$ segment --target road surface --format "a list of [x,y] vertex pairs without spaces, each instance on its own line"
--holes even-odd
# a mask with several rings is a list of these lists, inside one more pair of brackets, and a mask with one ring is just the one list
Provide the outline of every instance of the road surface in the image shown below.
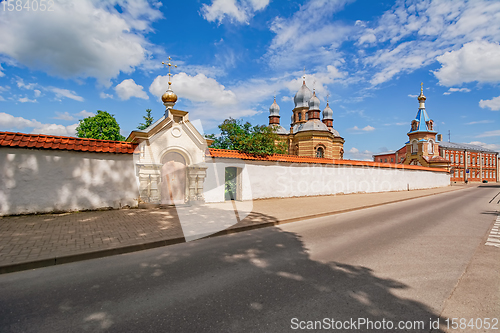
[[[309,328],[312,332],[337,326],[337,331],[374,331],[377,326],[387,325],[377,331],[390,331],[388,325],[392,323],[393,331],[429,332],[438,320],[441,326],[431,331],[456,331],[445,326],[454,318],[488,318],[500,318],[500,248],[485,245],[496,220],[499,206],[492,198],[500,192],[500,186],[488,185],[320,218],[134,253],[15,273],[0,275],[0,332],[286,332]],[[483,331],[469,326],[465,331]],[[500,322],[497,330],[486,330],[500,333]]]

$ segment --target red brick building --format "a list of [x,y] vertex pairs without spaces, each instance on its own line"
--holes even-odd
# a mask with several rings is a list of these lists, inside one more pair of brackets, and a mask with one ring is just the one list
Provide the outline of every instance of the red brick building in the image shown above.
[[409,140],[402,148],[395,152],[385,152],[372,155],[375,162],[422,165],[430,167],[447,168],[451,173],[451,182],[480,182],[484,181],[495,182],[499,181],[498,170],[499,153],[476,145],[462,143],[440,142],[440,135],[436,136],[437,132],[433,128],[433,122],[429,117],[425,109],[425,102],[426,98],[423,94],[423,88],[421,88],[420,96],[418,96],[419,104],[419,109],[415,118],[411,123],[411,128],[407,135],[409,136]]

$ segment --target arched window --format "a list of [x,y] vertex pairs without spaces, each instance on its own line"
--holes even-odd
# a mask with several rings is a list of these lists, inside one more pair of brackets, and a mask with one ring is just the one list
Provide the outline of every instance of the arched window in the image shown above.
[[460,163],[463,164],[463,155],[460,155]]
[[412,153],[417,153],[418,151],[418,144],[416,140],[415,139],[412,143]]
[[428,144],[428,154],[434,154],[434,141],[432,140],[430,140]]
[[320,158],[324,158],[324,148],[322,147],[318,147],[316,150],[316,157]]
[[300,113],[298,113],[298,120],[301,121],[302,119],[302,114]]
[[446,152],[446,159],[449,160],[449,154],[450,153]]

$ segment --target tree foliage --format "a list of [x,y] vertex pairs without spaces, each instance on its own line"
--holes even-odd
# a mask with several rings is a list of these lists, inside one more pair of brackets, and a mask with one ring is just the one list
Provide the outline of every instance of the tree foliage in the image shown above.
[[253,126],[248,122],[244,122],[230,118],[225,120],[222,124],[217,127],[221,130],[221,135],[218,137],[212,134],[206,137],[216,141],[209,147],[213,148],[238,150],[237,151],[251,154],[261,156],[276,154],[286,154],[286,146],[285,142],[281,141],[279,136],[276,132],[276,128],[262,125]]
[[78,127],[76,128],[77,136],[81,138],[91,138],[95,139],[108,140],[123,141],[126,139],[120,133],[120,127],[117,122],[114,116],[105,111],[98,110],[95,116],[88,117],[84,119],[79,121]]
[[153,122],[154,120],[152,116],[151,115],[152,110],[150,109],[146,109],[146,116],[143,116],[145,123],[139,123],[141,124],[137,127],[139,130],[143,130],[150,126]]

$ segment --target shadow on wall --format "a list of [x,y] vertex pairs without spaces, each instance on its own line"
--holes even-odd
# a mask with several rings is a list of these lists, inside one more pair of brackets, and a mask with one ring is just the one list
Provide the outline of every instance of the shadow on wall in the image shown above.
[[0,215],[61,211],[69,211],[110,207],[119,208],[126,205],[133,206],[137,205],[138,192],[132,156],[131,154],[116,154],[26,149],[2,149],[0,156],[0,172],[2,173],[0,195]]
[[[348,321],[364,318],[372,322],[393,321],[396,326],[401,320],[408,326],[422,322],[423,327],[406,330],[430,332],[429,321],[438,319],[439,315],[417,300],[400,298],[392,291],[409,287],[395,280],[380,277],[368,267],[355,266],[333,260],[327,263],[312,261],[299,235],[276,228],[261,230],[209,239],[123,256],[79,263],[70,270],[57,267],[37,277],[37,297],[44,300],[44,307],[32,302],[23,281],[12,281],[12,287],[0,289],[1,298],[10,306],[0,308],[0,327],[16,327],[20,332],[34,326],[40,332],[49,332],[56,325],[71,325],[72,330],[117,332],[132,331],[211,332],[274,332],[293,331],[294,322],[323,320]],[[67,291],[56,299],[51,286],[57,286]],[[17,322],[16,311],[32,314]],[[372,331],[369,327],[359,326],[351,331]],[[391,331],[406,331],[396,328]],[[320,331],[317,327],[309,331]],[[71,282],[71,288],[64,288]],[[442,332],[437,328],[432,332]],[[344,332],[350,329],[337,329]]]

